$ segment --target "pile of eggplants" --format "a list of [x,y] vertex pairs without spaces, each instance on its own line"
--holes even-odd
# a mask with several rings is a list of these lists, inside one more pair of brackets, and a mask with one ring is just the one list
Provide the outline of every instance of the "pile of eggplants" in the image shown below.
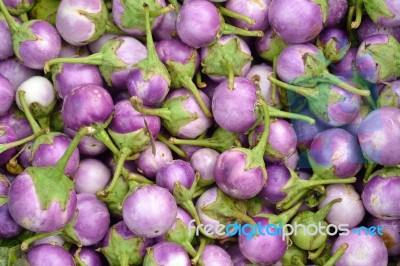
[[[28,0],[0,0],[0,266],[52,266],[239,266],[264,265],[375,266],[400,265],[400,2],[392,0]],[[266,234],[253,229],[255,225],[267,228],[277,226],[346,227],[350,233],[319,231],[312,235],[302,229],[293,234]],[[236,226],[233,233],[227,229]]]

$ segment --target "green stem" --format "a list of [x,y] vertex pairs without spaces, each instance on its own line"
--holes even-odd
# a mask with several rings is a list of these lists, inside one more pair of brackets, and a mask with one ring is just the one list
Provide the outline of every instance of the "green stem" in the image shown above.
[[331,201],[322,208],[315,213],[315,217],[320,221],[323,221],[326,217],[329,214],[330,210],[334,204],[341,202],[342,200],[341,198],[337,198],[337,199]]
[[89,55],[91,56],[83,57],[79,57],[59,58],[55,58],[47,61],[44,66],[44,71],[45,73],[49,72],[52,65],[63,63],[87,64],[94,65],[101,65],[103,62],[104,55],[101,53],[97,53],[93,54]]
[[19,26],[19,25],[10,14],[7,9],[3,1],[4,0],[0,0],[0,10],[3,14],[6,21],[11,32],[14,33],[16,32]]
[[231,61],[229,59],[226,63],[226,67],[228,72],[228,87],[230,90],[234,90],[234,69]]
[[377,165],[377,164],[372,162],[368,162],[366,168],[364,176],[364,183],[368,182],[370,176]]
[[154,182],[146,178],[145,177],[135,173],[129,173],[128,178],[128,180],[132,180],[138,182],[138,183],[147,184],[154,184]]
[[157,139],[158,140],[168,146],[168,148],[175,152],[177,155],[183,158],[187,158],[188,157],[185,151],[181,149],[175,145],[169,142],[167,138],[161,134],[158,134]]
[[169,5],[161,9],[157,10],[149,10],[149,17],[154,18],[158,17],[171,11],[174,10],[174,6],[171,4],[169,4]]
[[81,257],[80,259],[79,254],[81,250],[81,248],[78,248],[76,252],[74,254],[74,258],[75,262],[77,265],[78,266],[87,266],[87,264],[81,260]]
[[108,20],[106,23],[106,33],[118,35],[126,35],[126,33],[117,27],[112,21]]
[[209,148],[221,148],[222,146],[220,142],[215,142],[219,139],[210,138],[206,139],[179,139],[172,137],[169,139],[169,143],[181,145],[185,145],[198,146]]
[[305,97],[308,98],[317,96],[319,93],[317,89],[316,89],[301,87],[285,83],[271,76],[269,76],[268,79],[271,83],[287,90],[292,91]]
[[370,91],[368,90],[361,90],[354,87],[345,82],[338,77],[333,75],[327,71],[323,74],[323,78],[328,82],[338,86],[349,92],[362,96],[368,96],[370,95]]
[[[276,104],[276,85],[275,83],[271,83],[271,97],[270,101],[273,106]],[[275,78],[276,80],[277,74],[276,75],[277,68],[277,56],[274,56],[273,61],[273,69],[272,78]]]
[[357,0],[355,9],[356,15],[356,20],[351,23],[351,27],[352,29],[356,29],[360,26],[362,19],[362,12],[363,0]]
[[0,195],[0,207],[4,205],[8,202],[9,199],[8,196],[4,195]]
[[2,144],[0,144],[0,153],[1,153],[9,149],[19,146],[37,138],[37,137],[49,132],[50,131],[49,128],[45,128],[47,129],[43,129],[38,132],[37,132],[30,136],[20,140],[14,142]]
[[180,9],[180,5],[177,0],[168,0],[168,1],[174,8],[174,12],[175,10],[176,14],[178,14]]
[[181,245],[185,250],[191,257],[195,257],[197,253],[195,249],[193,247],[189,241],[184,241],[186,242],[181,243]]
[[[22,107],[24,113],[32,129],[33,133],[37,133],[41,131],[41,129],[39,125],[33,116],[26,102],[25,97],[26,92],[21,90],[18,93],[19,100]],[[1,0],[0,1],[1,3]]]
[[194,83],[193,82],[191,78],[187,76],[184,76],[180,78],[181,83],[186,89],[192,93],[200,107],[204,114],[208,117],[212,117],[212,113],[211,112],[206,105],[203,100],[200,94],[198,89]]
[[351,25],[352,23],[355,10],[355,6],[350,6],[349,9],[348,13],[346,26],[347,32],[350,36],[351,31],[352,33],[352,29]]
[[337,261],[338,260],[343,256],[348,247],[348,244],[346,243],[342,243],[339,248],[334,254],[323,266],[334,266]]
[[134,96],[130,98],[132,105],[136,111],[137,111],[143,114],[148,115],[158,116],[165,119],[169,117],[171,114],[170,110],[166,108],[155,108],[153,109],[149,108],[145,108],[141,99],[136,96]]
[[[121,171],[125,161],[127,157],[131,152],[132,151],[128,148],[122,148],[120,152],[119,157],[117,162],[112,180],[108,187],[104,190],[105,196],[109,194],[115,187],[115,186],[117,183],[118,179],[121,175]],[[102,193],[103,191],[99,192]]]
[[267,147],[268,139],[270,131],[270,117],[268,107],[265,101],[266,100],[261,99],[258,101],[261,106],[263,112],[264,120],[264,130],[258,143],[252,150],[257,154],[260,154],[260,156],[263,156]]
[[200,71],[199,70],[196,74],[196,84],[198,88],[203,88],[207,87],[207,84],[202,81],[202,76]]
[[236,12],[230,10],[226,8],[221,5],[221,6],[218,7],[221,14],[227,17],[235,18],[236,19],[241,20],[252,26],[255,25],[255,20]]
[[121,266],[129,266],[129,256],[125,255],[121,255],[123,256],[120,256],[120,260]]
[[264,35],[265,34],[261,31],[251,31],[243,29],[224,23],[222,31],[222,34],[230,35],[229,34],[245,36],[252,37],[263,37]]
[[118,155],[119,154],[119,150],[115,145],[105,130],[101,129],[102,130],[96,131],[93,135],[93,136],[104,144],[114,155]]
[[301,188],[308,188],[317,186],[321,185],[340,184],[351,184],[356,182],[356,178],[354,177],[350,177],[352,178],[344,178],[328,179],[324,179],[304,180],[299,180],[300,183],[302,183]]
[[321,255],[325,248],[326,244],[326,242],[324,243],[316,250],[312,252],[311,251],[307,254],[309,254],[308,258],[311,260],[315,260],[316,259]]
[[63,177],[64,175],[65,169],[70,158],[84,136],[90,134],[94,131],[94,129],[90,127],[82,127],[77,133],[66,150],[63,155],[53,168],[52,169],[50,174],[49,172],[49,176],[53,176],[57,177],[58,176]]
[[154,42],[152,35],[152,29],[150,17],[150,12],[149,7],[145,4],[144,8],[145,12],[146,30],[146,37],[147,55],[147,60],[154,62],[155,61],[160,61],[157,54],[155,47]]
[[29,19],[27,13],[24,13],[18,16],[18,18],[24,23],[29,21]]
[[197,265],[197,264],[199,261],[207,243],[206,239],[202,237],[200,239],[200,244],[196,254],[194,258],[191,260],[193,265]]
[[279,217],[282,224],[287,224],[297,213],[302,204],[303,203],[297,203],[295,206],[279,214],[278,217]]
[[315,124],[315,119],[312,118],[307,116],[291,113],[282,111],[277,109],[270,106],[268,106],[270,117],[278,117],[292,119],[302,120],[310,124]]
[[56,235],[62,234],[63,230],[64,229],[60,229],[60,230],[52,232],[47,233],[43,233],[37,234],[23,241],[21,245],[21,250],[25,251],[26,250],[30,247],[28,246],[38,240],[48,237]]

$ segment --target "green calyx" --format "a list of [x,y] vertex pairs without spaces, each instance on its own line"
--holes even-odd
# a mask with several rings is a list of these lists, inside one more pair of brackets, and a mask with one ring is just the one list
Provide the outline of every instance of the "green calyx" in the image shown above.
[[222,153],[223,152],[230,149],[231,147],[235,146],[235,144],[238,140],[239,134],[235,134],[227,131],[221,128],[217,128],[214,132],[211,138],[200,138],[192,140],[193,139],[184,139],[170,138],[169,142],[173,144],[184,145],[189,145],[198,146],[215,149],[217,151]]
[[154,249],[152,247],[148,247],[150,248],[147,248],[147,252],[143,262],[143,266],[157,266],[159,265],[156,260],[154,256]]
[[171,242],[178,244],[182,246],[193,256],[196,252],[190,243],[192,240],[195,234],[195,230],[190,230],[191,234],[189,236],[189,231],[186,225],[181,219],[177,218],[173,227],[165,233],[164,238],[166,241]]
[[111,130],[112,129],[108,128],[107,131],[111,138],[120,150],[121,149],[125,147],[125,148],[129,148],[131,152],[131,154],[134,154],[142,151],[146,149],[150,146],[150,139],[149,134],[152,134],[147,131],[147,130],[143,128],[135,131],[133,132],[121,134]]
[[400,57],[400,44],[392,35],[388,35],[388,42],[380,44],[372,44],[365,48],[365,52],[372,56],[377,66],[379,66],[378,81],[385,80],[391,77],[399,75],[399,71],[400,63],[399,59]]
[[301,249],[300,249],[294,245],[290,245],[286,251],[282,259],[281,260],[283,266],[305,266],[307,263],[307,255],[305,251]]
[[377,100],[379,108],[380,107],[399,107],[399,95],[395,92],[390,89],[392,88],[386,88],[379,94],[378,101]]
[[79,247],[82,247],[82,244],[80,239],[76,232],[75,228],[74,227],[76,224],[77,219],[79,214],[79,210],[76,210],[73,219],[63,228],[62,233],[62,237],[67,241],[75,244]]
[[331,38],[326,45],[321,44],[319,40],[317,40],[317,45],[323,52],[325,56],[330,62],[335,63],[340,61],[345,55],[351,46],[350,42],[345,45],[347,46],[341,47],[340,48],[341,42],[340,44],[336,38]]
[[365,183],[368,182],[374,177],[378,176],[384,179],[396,177],[399,177],[400,175],[400,169],[396,167],[385,167],[383,168],[372,173],[372,174],[368,176],[366,180],[364,180]]
[[[274,60],[274,58],[278,57],[283,50],[287,45],[283,39],[282,39],[273,31],[272,35],[270,37],[270,42],[269,49],[265,51],[263,51],[259,54],[261,58],[266,60],[272,63]],[[264,38],[266,38],[265,35]]]
[[18,25],[13,31],[13,27],[10,27],[11,32],[13,33],[12,35],[13,45],[13,49],[17,58],[22,62],[24,62],[22,57],[20,53],[20,44],[29,41],[37,41],[38,37],[34,34],[33,33],[30,27],[34,23],[38,21],[39,20],[31,20],[28,22],[24,23],[21,25],[15,24]]
[[62,111],[60,110],[58,110],[53,112],[50,118],[50,129],[53,131],[58,132],[62,132],[64,128],[64,122],[62,118]]
[[120,266],[137,265],[141,265],[143,261],[143,257],[141,255],[141,250],[144,243],[146,239],[142,237],[132,237],[125,239],[117,232],[116,224],[110,230],[110,236],[108,245],[99,249],[102,254],[104,255],[111,266]]
[[120,218],[122,214],[122,204],[125,198],[128,194],[130,189],[129,186],[128,182],[121,176],[117,179],[115,186],[114,187],[110,192],[105,195],[100,195],[102,196],[97,195],[98,199],[105,203],[110,212],[110,213],[113,217],[117,217]]
[[328,224],[325,220],[325,218],[328,214],[332,206],[336,203],[341,202],[341,198],[334,200],[329,203],[321,209],[315,213],[308,211],[304,211],[300,212],[297,216],[292,219],[292,225],[298,227],[297,233],[291,236],[292,241],[299,247],[304,250],[314,250],[318,249],[325,244],[329,234],[319,232],[318,234],[314,235],[310,235],[303,227],[298,225],[304,225],[305,228],[311,225],[316,225],[320,223],[323,226],[327,226]]
[[59,0],[37,0],[34,5],[32,9],[30,10],[29,15],[31,18],[36,19],[44,20],[55,26],[56,16],[57,11],[61,1]]
[[41,145],[53,145],[54,143],[54,138],[58,136],[66,136],[66,137],[68,136],[64,134],[59,132],[48,132],[47,134],[39,136],[34,142],[32,148],[31,155],[32,157]]
[[319,5],[320,6],[323,20],[324,25],[327,19],[328,11],[328,1],[326,0],[310,0],[313,2]]
[[242,71],[243,67],[250,63],[253,59],[250,55],[246,53],[241,49],[240,40],[239,38],[234,38],[223,44],[216,42],[208,47],[208,55],[202,60],[201,64],[203,68],[202,71],[205,74],[210,75],[230,77],[232,80],[234,76],[242,76]]
[[197,173],[195,179],[191,187],[189,189],[185,187],[180,183],[179,182],[175,182],[173,189],[173,193],[172,193],[175,199],[178,204],[185,204],[186,202],[190,202],[188,203],[193,204],[192,201],[192,199],[197,187],[197,183],[200,177]]
[[156,109],[152,109],[144,108],[141,100],[137,97],[132,97],[131,100],[133,107],[139,112],[144,114],[160,116],[162,120],[162,123],[171,134],[174,135],[178,134],[181,127],[185,126],[199,117],[197,113],[192,114],[187,111],[184,106],[186,101],[191,95],[187,94],[182,96],[171,98],[166,100],[162,108]]
[[31,1],[31,3],[28,1],[22,0],[16,8],[11,7],[7,7],[7,10],[11,13],[9,14],[15,15],[17,16],[25,13],[32,9],[32,7],[34,3],[34,1]]
[[326,59],[322,53],[314,54],[310,54],[308,53],[303,56],[305,73],[304,75],[293,80],[290,83],[294,85],[308,87],[315,87],[318,83],[322,81],[320,76],[325,72],[329,63]]
[[395,15],[391,12],[387,6],[386,2],[388,2],[385,0],[363,0],[365,10],[374,23],[378,23],[379,25],[379,18],[383,17],[384,18],[394,18]]
[[126,30],[128,31],[135,30],[142,33],[136,35],[144,35],[146,28],[145,10],[144,6],[147,5],[150,11],[150,16],[153,18],[161,15],[168,12],[172,9],[172,6],[168,8],[164,8],[160,2],[152,0],[120,0],[121,4],[124,10],[121,17],[121,22],[122,30]]
[[241,223],[243,222],[245,223],[254,224],[254,221],[248,216],[242,212],[242,210],[237,207],[237,200],[230,197],[225,194],[219,189],[217,189],[217,196],[216,200],[212,203],[201,208],[202,212],[211,218],[217,220],[222,224],[227,225],[233,223],[237,221]]
[[91,13],[81,10],[77,10],[78,13],[83,16],[90,20],[95,26],[95,30],[93,35],[87,40],[82,43],[83,44],[88,44],[94,42],[104,34],[106,29],[106,25],[108,21],[108,11],[106,6],[103,0],[100,0],[101,6],[101,10],[97,13]]

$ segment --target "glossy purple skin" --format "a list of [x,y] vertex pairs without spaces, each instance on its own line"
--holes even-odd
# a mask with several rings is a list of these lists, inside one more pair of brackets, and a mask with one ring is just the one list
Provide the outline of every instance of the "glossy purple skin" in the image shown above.
[[220,15],[215,5],[205,0],[197,0],[195,1],[188,1],[183,4],[179,12],[176,23],[177,32],[179,37],[184,43],[197,49],[198,48],[205,47],[211,44],[216,39],[221,27]]
[[[78,256],[86,265],[87,266],[102,266],[103,264],[100,254],[93,249],[91,248],[86,247],[82,247],[80,251]],[[75,250],[73,253],[71,251],[71,255],[73,255],[75,254]]]
[[54,235],[52,236],[46,237],[38,240],[33,243],[32,246],[36,246],[45,244],[49,244],[61,246],[65,244],[65,241],[63,237],[59,235]]
[[3,1],[6,6],[6,7],[13,8],[15,9],[20,7],[20,5],[27,5],[32,6],[34,4],[34,0],[5,0]]
[[110,223],[110,215],[106,205],[102,202],[97,199],[95,195],[85,193],[77,194],[77,206],[78,214],[74,226],[74,230],[78,238],[83,246],[90,246],[100,242],[104,237],[109,229]]
[[389,17],[382,16],[378,16],[377,21],[380,24],[386,27],[399,27],[400,25],[400,6],[397,0],[387,0],[385,1],[384,2],[384,8],[386,8],[389,10],[393,17],[387,18]]
[[[112,73],[111,76],[111,80],[113,87],[125,91],[129,73],[131,68],[136,64],[147,57],[147,50],[145,46],[139,41],[134,38],[122,36],[123,37],[117,37],[117,39],[122,39],[123,41],[122,43],[115,52],[115,53],[120,59],[128,65],[127,69],[120,70]],[[113,1],[114,3],[118,1]]]
[[389,82],[390,86],[386,84],[383,85],[383,87],[380,92],[380,98],[385,99],[389,102],[389,99],[395,99],[396,96],[397,98],[397,103],[395,102],[393,102],[394,106],[392,107],[400,107],[400,80],[395,80],[397,81]]
[[65,125],[70,128],[77,131],[83,126],[89,126],[94,123],[104,123],[111,117],[113,109],[113,101],[109,93],[102,87],[91,84],[76,87],[70,94],[65,97],[62,112],[62,117]]
[[76,87],[83,85],[90,84],[94,84],[99,86],[103,86],[103,80],[99,70],[97,66],[92,65],[80,64],[67,64],[62,64],[62,69],[60,73],[56,74],[54,82],[54,86],[59,95],[62,99],[72,91]]
[[39,38],[36,40],[28,40],[20,43],[19,47],[19,51],[24,65],[28,67],[33,69],[42,70],[46,61],[58,57],[61,49],[61,39],[56,29],[52,25],[45,21],[39,20],[35,20],[30,26],[31,32]]
[[[189,256],[183,248],[179,245],[174,243],[168,242],[162,242],[152,246],[153,255],[153,259],[157,265],[162,266],[177,266],[175,265],[184,266],[190,266],[191,262]],[[148,256],[150,255],[146,255],[146,257]]]
[[107,34],[104,34],[98,39],[94,42],[93,42],[88,45],[89,47],[90,52],[95,53],[99,52],[104,44],[109,40],[118,36],[119,35],[111,34],[105,33]]
[[0,60],[4,60],[14,55],[14,52],[12,42],[12,36],[7,23],[4,19],[0,19],[0,36],[2,36],[2,41],[0,44]]
[[386,220],[391,220],[400,219],[400,208],[396,201],[399,200],[399,196],[397,192],[400,187],[400,177],[395,175],[389,175],[385,178],[379,175],[375,175],[364,187],[361,197],[363,202],[364,206],[369,213],[374,216]]
[[[19,234],[22,230],[23,228],[16,223],[9,213],[7,204],[0,206],[0,238],[7,239],[14,237]],[[1,178],[0,181],[0,195],[7,196],[10,184],[9,183],[6,179]]]
[[177,62],[183,64],[187,64],[191,58],[195,53],[196,63],[196,71],[200,64],[200,57],[197,50],[189,46],[181,41],[177,39],[171,40],[164,40],[160,41],[155,44],[156,51],[159,58],[162,63],[166,64],[167,61],[172,61]]
[[327,18],[325,24],[328,27],[333,26],[339,23],[345,15],[347,11],[348,7],[348,1],[346,0],[328,0],[328,11]]
[[214,171],[215,167],[218,157],[220,154],[214,150],[212,149],[206,148],[202,148],[194,153],[191,157],[190,162],[194,170],[199,173],[204,180],[214,180]]
[[[239,41],[239,43],[241,52],[245,53],[250,56],[251,56],[251,51],[249,47],[245,41],[235,35],[225,35],[218,39],[216,43],[223,45],[234,39],[240,40]],[[245,76],[248,72],[250,68],[251,64],[251,62],[249,62],[241,68],[241,76]],[[208,47],[203,47],[201,50],[201,58],[203,62],[208,55],[209,51]],[[226,79],[226,77],[224,76],[220,76],[208,75],[211,79],[215,81],[220,82]]]
[[[78,147],[80,154],[91,156],[96,156],[101,154],[107,149],[105,145],[94,137],[92,136],[84,136],[80,142],[78,146]],[[64,133],[68,135],[72,138],[77,134],[77,131],[71,129],[66,127],[64,127]]]
[[246,259],[246,258],[241,252],[238,246],[236,245],[234,246],[228,247],[226,250],[230,256],[233,264],[235,266],[246,266],[251,263],[250,261]]
[[370,37],[363,41],[360,46],[357,52],[356,65],[357,69],[363,78],[368,81],[372,83],[376,83],[384,81],[390,81],[395,79],[395,76],[382,79],[379,74],[380,67],[375,61],[369,50],[367,50],[367,47],[374,45],[384,44],[388,43],[389,39],[388,35],[384,34],[378,34]]
[[[296,133],[297,139],[297,148],[300,150],[306,150],[311,144],[315,136],[319,133],[324,131],[329,128],[325,125],[324,125],[317,120],[315,124],[311,125],[308,123],[304,121],[300,120],[292,120],[292,125]],[[304,109],[298,113],[304,115],[306,116],[313,117],[312,113],[307,109]]]
[[237,199],[248,199],[254,197],[260,192],[264,185],[264,176],[261,167],[254,167],[247,170],[247,157],[242,151],[228,150],[221,154],[218,158],[214,171],[214,175],[216,183],[221,190],[230,196]]
[[352,185],[344,184],[337,184],[333,185],[326,186],[326,196],[323,200],[318,207],[320,209],[333,200],[341,197],[342,201],[333,205],[330,209],[329,213],[326,217],[326,221],[332,224],[338,225],[343,224],[348,224],[349,229],[356,227],[363,219],[365,215],[365,211],[360,195],[357,193]]
[[[281,158],[276,158],[269,156],[265,156],[265,161],[272,163],[280,163],[284,161],[291,156],[296,152],[297,138],[296,133],[292,125],[283,119],[275,119],[270,122],[270,130],[268,138],[268,142],[270,146],[282,156]],[[263,133],[265,128],[264,123],[256,128],[253,137],[253,143]],[[252,145],[253,147],[256,145]]]
[[32,149],[34,141],[32,141],[27,143],[27,147],[22,151],[18,158],[18,162],[25,168],[32,166],[32,159],[31,157],[32,153]]
[[[139,36],[144,36],[145,32],[139,29],[133,28],[127,28],[123,27],[123,25],[122,18],[125,11],[123,6],[121,2],[125,1],[118,0],[114,0],[113,2],[112,0],[112,13],[115,24],[123,31],[130,35]],[[158,27],[162,22],[165,15],[161,15],[156,18],[152,21],[152,29],[154,29]],[[159,3],[165,8],[166,4],[165,0],[157,0],[155,1]],[[125,2],[127,5],[128,3]]]
[[[148,238],[152,238],[160,236],[166,233],[173,225],[176,219],[177,211],[177,205],[174,198],[167,189],[154,185],[150,185],[145,187],[144,187],[137,190],[128,196],[125,200],[122,207],[122,213],[123,219],[129,229],[136,235]],[[162,206],[159,202],[163,202]],[[146,205],[146,209],[142,207]]]
[[90,55],[89,50],[87,46],[74,46],[64,42],[63,41],[60,53],[58,57],[81,57],[88,56]]
[[217,265],[232,266],[234,265],[229,254],[223,249],[221,247],[214,245],[209,244],[207,245],[206,245],[203,252],[201,256],[201,258],[205,265]]
[[75,213],[77,202],[75,191],[71,189],[65,210],[63,210],[58,202],[54,201],[52,202],[47,210],[42,209],[38,196],[36,193],[34,184],[32,179],[28,173],[24,172],[16,177],[10,188],[8,205],[10,213],[16,222],[24,228],[38,233],[55,231],[65,226],[73,217]]
[[242,133],[248,131],[253,127],[257,120],[255,108],[255,104],[257,100],[257,96],[256,94],[257,88],[252,82],[245,78],[238,77],[234,79],[234,90],[229,89],[228,82],[227,80],[223,81],[215,90],[214,96],[212,100],[212,111],[216,123],[222,128],[233,133]]
[[285,193],[280,190],[284,187],[291,177],[290,171],[285,166],[279,165],[270,165],[266,167],[268,177],[266,186],[262,188],[258,196],[260,197],[269,203],[275,204],[281,201],[286,197],[286,193]]
[[370,226],[374,226],[378,227],[379,226],[383,228],[382,233],[383,231],[383,235],[382,238],[388,251],[389,256],[399,256],[400,254],[400,220],[385,220],[373,217],[369,220],[368,225]]
[[195,180],[195,173],[193,169],[189,163],[182,160],[173,160],[173,161],[165,163],[159,170],[156,175],[156,183],[160,186],[168,189],[172,195],[174,191],[175,184],[177,181],[181,185],[187,189],[191,188]]
[[348,124],[342,127],[345,130],[354,136],[357,137],[358,135],[359,128],[366,115],[364,115],[361,111],[359,112],[358,112],[354,119]]
[[264,63],[257,65],[252,65],[245,77],[250,80],[254,82],[255,81],[257,81],[261,91],[261,94],[268,105],[273,106],[280,106],[280,101],[279,90],[280,89],[276,88],[275,100],[275,103],[272,103],[271,97],[272,91],[271,86],[272,88],[271,83],[268,79],[268,77],[273,71],[272,67]]
[[390,34],[394,36],[397,40],[400,40],[400,26],[398,27],[385,27],[374,23],[369,17],[365,16],[363,19],[361,24],[357,31],[358,37],[361,42],[370,37],[377,34]]
[[156,107],[161,105],[167,95],[169,91],[169,86],[168,82],[165,77],[159,74],[154,73],[149,77],[145,80],[143,69],[137,68],[131,71],[127,79],[127,87],[130,95],[139,97],[143,102],[143,104],[152,107]]
[[[111,231],[115,231],[114,232],[119,234],[124,240],[127,240],[131,238],[137,238],[138,236],[131,232],[124,222],[125,221],[121,221],[112,226],[104,238],[102,245],[104,247],[110,246],[109,245],[110,238],[111,234]],[[154,239],[144,239],[144,240],[140,249],[141,256],[144,257],[146,254],[146,249],[154,244]]]
[[344,78],[348,80],[349,80],[353,79],[355,74],[358,71],[355,67],[356,58],[357,54],[357,48],[350,48],[342,59],[342,60],[334,64],[331,68],[331,72],[336,75]]
[[400,163],[400,147],[397,145],[392,145],[400,138],[400,111],[398,108],[390,107],[383,107],[372,112],[364,119],[359,128],[358,137],[363,154],[365,158],[382,165],[387,166],[396,165]]
[[[4,144],[16,141],[18,140],[18,137],[14,129],[6,124],[2,124],[4,125],[0,125],[0,144]],[[4,166],[16,153],[17,152],[16,148],[12,148],[0,153],[0,166]]]
[[[205,115],[194,97],[192,93],[185,89],[179,89],[171,92],[167,97],[167,99],[170,99],[184,96],[189,95],[183,104],[184,109],[189,113],[197,115],[196,119],[183,126],[179,127],[179,131],[176,135],[177,137],[194,139],[202,134],[209,128],[212,126],[213,120]],[[202,98],[205,105],[210,110],[211,105],[211,101],[206,94],[199,90],[200,97]]]
[[27,137],[33,134],[31,126],[30,126],[28,121],[25,117],[21,117],[19,113],[19,110],[12,108],[9,112],[9,113],[4,116],[3,115],[0,119],[0,125],[7,125],[14,129],[15,133],[16,134],[18,139],[22,139]]
[[317,47],[311,44],[298,44],[296,45],[290,45],[285,48],[281,53],[278,58],[277,65],[277,73],[281,80],[289,83],[293,80],[302,76],[305,74],[305,65],[303,57],[307,54],[316,55],[320,52]]
[[332,248],[331,253],[332,255],[339,248],[341,244],[346,243],[349,245],[344,254],[335,264],[337,266],[364,266],[368,265],[381,266],[386,266],[388,262],[388,252],[381,238],[377,235],[374,236],[370,234],[369,235],[362,229],[360,235],[356,234],[343,235],[338,237],[335,242]]
[[[239,247],[241,252],[247,259],[253,263],[268,265],[275,263],[281,259],[286,251],[287,247],[286,239],[282,239],[282,236],[273,236],[268,234],[255,236],[249,241],[243,233],[239,238]],[[263,226],[268,226],[268,218],[259,217],[254,218],[255,223],[259,223]],[[273,230],[271,227],[269,230]]]
[[174,10],[165,14],[161,24],[158,27],[153,30],[154,39],[158,41],[165,40],[169,40],[173,39],[177,37],[176,26],[177,15],[175,11],[176,10]]
[[76,193],[87,193],[95,195],[99,189],[104,189],[107,185],[111,178],[111,172],[105,164],[101,161],[97,159],[88,158],[80,161],[79,165],[72,177],[74,181],[74,186]]
[[143,129],[147,129],[144,120],[145,119],[149,127],[150,131],[154,138],[156,138],[159,132],[161,127],[161,123],[160,118],[156,116],[144,115],[135,110],[129,100],[124,100],[117,103],[114,107],[114,115],[109,127],[113,131],[122,134],[134,132]]
[[14,97],[15,93],[13,88],[11,84],[7,78],[0,74],[0,116],[3,116],[7,114],[10,108],[14,101]]
[[318,168],[326,169],[330,168],[333,170],[333,174],[340,178],[344,178],[351,177],[357,174],[360,170],[364,161],[357,138],[344,130],[339,128],[332,128],[334,129],[329,129],[316,135],[309,149],[309,157],[314,161]]
[[6,60],[0,61],[0,72],[3,76],[9,80],[12,85],[14,89],[15,92],[17,89],[23,82],[31,77],[40,75],[38,74],[40,73],[36,70],[29,68],[21,63],[15,58],[13,57]]
[[96,27],[104,27],[105,23],[103,22],[97,22],[97,25],[87,17],[90,16],[96,16],[105,7],[101,0],[83,0],[79,1],[73,0],[63,0],[58,7],[56,17],[56,26],[58,31],[64,40],[69,43],[76,46],[82,46],[88,43],[98,30]]
[[[33,154],[32,165],[36,167],[45,167],[54,166],[62,157],[72,141],[68,136],[64,135],[58,135],[53,138],[53,143],[49,144],[45,143],[46,144],[41,144]],[[75,149],[66,166],[64,173],[68,176],[72,175],[78,167],[80,158],[80,154],[78,149]]]
[[323,28],[323,17],[321,7],[312,1],[304,0],[272,0],[269,10],[268,17],[269,15],[269,22],[271,26],[280,37],[287,43],[306,43],[316,38]]
[[159,169],[168,162],[172,162],[173,158],[171,150],[163,143],[155,140],[154,144],[156,152],[154,156],[152,152],[152,147],[149,147],[140,154],[139,158],[135,161],[139,171],[148,178],[154,179]]
[[[178,207],[177,210],[177,214],[176,221],[179,219],[185,225],[188,230],[188,235],[191,237],[193,237],[195,233],[195,230],[192,228],[191,234],[189,234],[189,226],[191,226],[191,221],[193,221],[193,219],[185,210],[180,207]],[[163,236],[157,237],[156,239],[157,243],[163,242],[166,241],[165,238],[164,234]],[[177,223],[175,222],[173,226],[170,229],[171,231],[175,229]]]
[[253,26],[241,20],[235,19],[231,19],[233,25],[237,27],[244,28],[251,30],[259,30],[263,31],[267,29],[269,25],[268,14],[269,7],[271,3],[271,0],[252,1],[242,0],[230,0],[226,2],[225,7],[230,10],[246,16],[252,19],[254,19],[255,23]]
[[63,248],[56,245],[44,244],[42,245],[36,246],[29,250],[27,254],[27,258],[29,265],[36,266],[46,265],[47,266],[76,266],[72,256]]
[[179,148],[183,150],[186,154],[187,156],[186,158],[190,160],[193,154],[197,151],[201,149],[203,147],[198,146],[186,145],[179,145]]

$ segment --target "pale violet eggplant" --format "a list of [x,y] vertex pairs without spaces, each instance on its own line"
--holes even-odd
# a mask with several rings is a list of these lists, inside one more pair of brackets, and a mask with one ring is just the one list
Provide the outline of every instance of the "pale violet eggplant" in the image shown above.
[[29,68],[21,63],[17,58],[11,57],[11,58],[1,61],[0,62],[0,72],[3,76],[9,80],[13,87],[14,91],[16,91],[21,84],[26,80],[34,76],[38,76],[40,73],[39,71]]
[[194,170],[198,172],[203,180],[205,180],[209,182],[213,182],[215,178],[214,177],[214,171],[215,167],[218,157],[220,154],[216,151],[212,149],[208,148],[204,148],[195,152],[191,157],[190,162]]
[[364,17],[360,26],[357,30],[357,34],[360,41],[363,41],[368,38],[374,35],[379,34],[390,34],[394,36],[397,40],[400,40],[400,26],[396,27],[386,27],[376,24],[368,17]]
[[234,265],[229,254],[222,248],[216,245],[209,244],[205,246],[200,258],[206,266],[209,265],[221,265],[232,266]]
[[7,78],[0,74],[0,116],[4,116],[8,113],[11,106],[13,104],[15,95],[14,90],[11,84]]
[[259,30],[264,31],[269,27],[268,13],[269,7],[271,3],[271,0],[254,1],[238,0],[230,0],[225,3],[225,7],[229,10],[240,14],[252,19],[254,23],[249,24],[248,22],[235,18],[231,19],[233,25],[237,27],[244,28],[251,30]]
[[260,57],[272,63],[274,60],[274,58],[278,57],[281,52],[287,45],[285,41],[281,39],[275,31],[270,27],[264,32],[264,36],[262,38],[258,38],[255,42],[255,48]]
[[78,168],[74,173],[72,177],[74,181],[74,186],[76,193],[87,193],[95,195],[99,189],[104,189],[110,180],[111,178],[111,172],[108,168],[104,163],[97,159],[91,158],[87,158],[80,161]]
[[76,262],[78,261],[85,264],[85,266],[102,266],[103,264],[102,258],[100,254],[92,248],[88,247],[82,247],[77,250],[73,249],[69,252],[73,255]]
[[29,265],[40,265],[42,264],[56,266],[74,266],[75,263],[71,254],[62,247],[56,245],[46,244],[42,244],[44,245],[39,245],[29,250],[26,256],[28,261]]
[[382,233],[383,235],[381,236],[388,251],[389,256],[399,256],[400,252],[400,238],[399,234],[400,230],[400,220],[385,220],[373,217],[371,217],[368,222],[369,227],[370,226],[374,226],[378,228],[378,226],[382,228]]
[[369,16],[374,22],[386,27],[396,27],[400,26],[400,7],[396,1],[392,0],[380,1],[382,0],[368,0],[364,2],[364,6],[366,11]]
[[152,147],[149,147],[141,153],[139,157],[136,161],[136,163],[139,172],[143,174],[149,178],[155,178],[158,171],[161,167],[167,163],[172,161],[173,159],[172,153],[170,149],[163,143],[159,141],[154,141],[155,154],[153,154]]
[[170,242],[163,242],[155,245],[149,248],[143,262],[143,266],[152,266],[150,265],[159,266],[172,266],[177,265],[186,266],[190,266],[191,262],[189,256],[184,249],[180,245]]
[[325,24],[326,26],[331,27],[329,26],[334,26],[340,22],[342,22],[341,21],[345,15],[348,9],[348,1],[346,0],[329,0],[327,1],[328,5],[328,11],[327,18]]
[[9,239],[14,237],[18,235],[23,229],[22,227],[17,224],[11,216],[9,212],[8,207],[4,202],[7,198],[8,192],[10,186],[10,182],[4,177],[1,174],[0,179],[0,196],[1,200],[0,213],[0,237],[4,239]]
[[34,0],[4,0],[4,4],[6,5],[8,11],[13,15],[20,15],[29,11],[33,6],[35,2]]
[[[84,136],[78,146],[79,152],[84,155],[91,156],[96,156],[101,154],[106,151],[107,147],[99,140],[97,139],[93,136]],[[77,134],[77,131],[71,129],[67,127],[64,127],[64,133],[68,135],[72,138]]]

